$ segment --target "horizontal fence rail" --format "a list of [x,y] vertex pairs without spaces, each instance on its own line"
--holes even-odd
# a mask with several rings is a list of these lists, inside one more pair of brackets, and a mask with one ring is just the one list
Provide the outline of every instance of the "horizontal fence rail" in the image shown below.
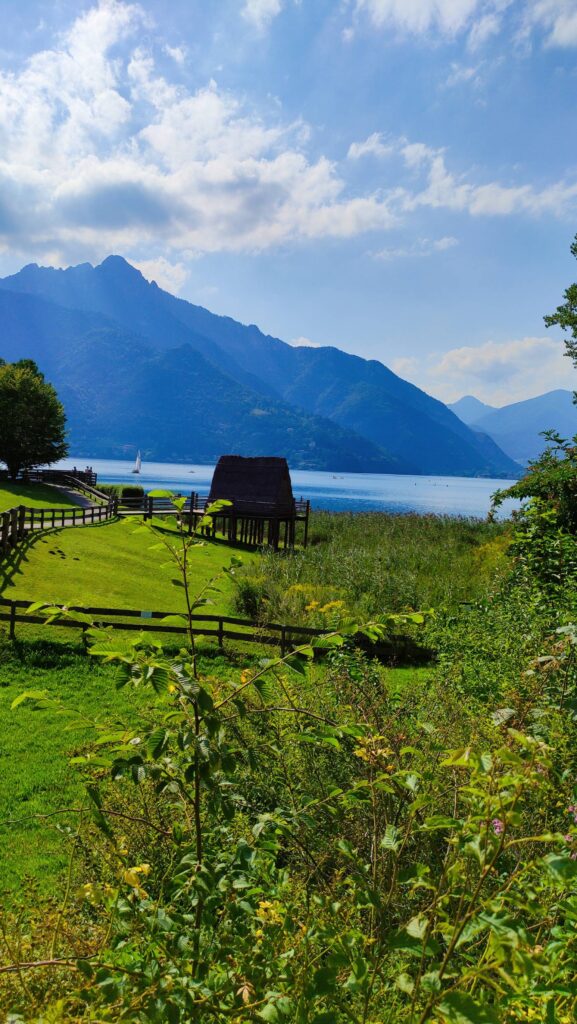
[[[240,618],[207,614],[191,616],[193,636],[215,637],[221,647],[225,639],[280,647],[282,655],[295,646],[307,643],[312,637],[328,634],[329,630],[274,623],[261,623]],[[119,630],[190,635],[188,626],[176,624],[164,624],[158,621],[170,617],[188,618],[178,612],[76,606],[66,609],[72,617],[75,612],[90,617],[95,625]],[[31,601],[0,598],[0,622],[9,622],[9,635],[12,640],[16,637],[16,624],[39,624],[84,630],[88,628],[86,622],[64,617],[47,623],[46,616],[36,613],[26,615],[26,610],[32,605]],[[237,629],[229,627],[242,627],[244,631]]]

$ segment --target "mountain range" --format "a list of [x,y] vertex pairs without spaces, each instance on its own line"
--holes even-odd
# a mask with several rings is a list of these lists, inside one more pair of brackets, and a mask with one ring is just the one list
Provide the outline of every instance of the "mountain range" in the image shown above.
[[497,408],[484,404],[473,396],[466,396],[448,407],[466,423],[466,424],[489,435],[510,457],[524,466],[542,452],[546,444],[542,435],[545,430],[553,430],[565,438],[572,438],[577,432],[577,411],[573,399],[573,393],[563,389],[557,389],[536,397]]
[[283,455],[294,468],[350,471],[505,477],[518,476],[518,466],[487,433],[467,425],[442,403],[396,375],[382,363],[347,354],[334,347],[294,347],[262,333],[255,325],[247,326],[176,297],[156,286],[120,256],[110,256],[95,268],[88,263],[62,270],[31,265],[0,281],[0,356],[7,360],[31,357],[56,387],[67,411],[71,451],[77,457],[128,457],[140,448],[145,458],[166,461],[214,462],[220,454]]

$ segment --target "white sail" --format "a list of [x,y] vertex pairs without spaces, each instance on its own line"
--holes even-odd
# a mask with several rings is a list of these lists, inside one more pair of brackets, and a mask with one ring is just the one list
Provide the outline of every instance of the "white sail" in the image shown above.
[[135,474],[139,474],[141,471],[141,465],[142,463],[140,450],[138,450],[136,458],[135,463],[134,469],[131,471]]

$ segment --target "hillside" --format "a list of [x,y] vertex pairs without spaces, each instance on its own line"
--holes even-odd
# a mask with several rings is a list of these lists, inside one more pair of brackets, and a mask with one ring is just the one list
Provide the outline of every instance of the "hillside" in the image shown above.
[[[574,436],[577,431],[577,410],[573,401],[572,391],[557,389],[534,398],[482,412],[472,420],[466,419],[472,428],[483,432],[491,437],[496,444],[512,458],[522,464],[537,457],[545,448],[545,441],[542,435],[545,430],[554,430],[566,438]],[[462,411],[457,414],[467,416],[474,409],[467,405],[463,413],[463,405],[468,399],[462,399],[451,407],[457,412],[457,406]],[[483,408],[483,403],[478,403],[479,407]]]
[[477,422],[481,417],[490,412],[494,411],[494,407],[482,402],[472,395],[467,395],[453,403],[448,403],[447,407],[453,412],[467,425],[471,425]]
[[0,322],[3,326],[2,356],[12,359],[27,355],[37,360],[63,394],[69,415],[72,449],[80,455],[107,456],[129,453],[139,446],[148,458],[212,461],[224,451],[252,454],[284,454],[295,468],[507,477],[516,475],[516,465],[489,438],[471,430],[444,405],[395,375],[380,362],[365,360],[330,347],[318,349],[296,348],[244,325],[177,298],[150,283],[121,257],[110,257],[97,267],[85,264],[62,271],[30,265],[0,282]]

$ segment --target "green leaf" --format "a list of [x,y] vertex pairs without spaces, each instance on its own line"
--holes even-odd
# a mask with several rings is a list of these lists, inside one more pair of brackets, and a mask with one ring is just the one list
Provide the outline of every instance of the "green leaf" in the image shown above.
[[404,972],[399,974],[395,982],[396,987],[401,991],[409,995],[412,995],[414,988],[414,983],[411,977],[406,973]]
[[259,1011],[256,1012],[258,1016],[265,1021],[272,1022],[277,1022],[279,1019],[279,1015],[278,1011],[276,1007],[273,1003],[269,1003]]
[[453,991],[446,994],[436,1007],[437,1013],[450,1024],[498,1024],[499,1019],[496,1013],[492,1008],[484,1006],[465,993],[457,991]]
[[146,748],[150,756],[155,759],[159,757],[165,748],[169,738],[169,732],[163,728],[159,728],[154,731],[147,737]]
[[423,828],[427,830],[446,830],[456,828],[463,824],[457,819],[441,815],[435,815],[424,819]]
[[148,497],[155,498],[160,498],[167,499],[172,501],[174,497],[173,492],[166,490],[157,489],[148,492]]
[[542,863],[555,880],[559,882],[566,883],[577,877],[577,861],[565,856],[561,856],[553,853],[543,858]]
[[188,628],[188,620],[184,616],[175,614],[171,614],[161,618],[159,621],[164,625],[177,626],[185,628]]
[[386,826],[384,835],[381,840],[380,846],[384,849],[395,851],[400,847],[400,833],[399,829],[390,824]]
[[11,704],[11,709],[14,709],[23,703],[30,700],[41,700],[48,699],[48,693],[44,690],[28,690],[30,691],[25,691],[16,697]]

